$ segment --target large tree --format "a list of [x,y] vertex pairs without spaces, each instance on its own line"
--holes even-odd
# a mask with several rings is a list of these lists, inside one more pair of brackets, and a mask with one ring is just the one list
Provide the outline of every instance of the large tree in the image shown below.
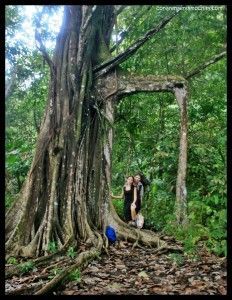
[[[119,65],[137,51],[143,44],[166,26],[178,13],[176,12],[165,17],[153,28],[148,31],[123,52],[113,57],[110,48],[110,42],[112,31],[118,15],[125,6],[100,5],[96,6],[75,5],[65,6],[62,26],[57,39],[54,56],[50,58],[43,44],[39,31],[36,32],[37,45],[50,68],[51,73],[49,91],[46,109],[37,140],[35,155],[29,172],[18,198],[7,213],[6,220],[6,249],[9,254],[19,255],[28,257],[48,255],[48,245],[54,240],[62,251],[74,243],[78,245],[84,241],[86,245],[91,246],[90,250],[79,256],[78,264],[87,259],[95,256],[108,243],[104,234],[106,226],[110,224],[115,226],[119,237],[159,247],[165,247],[166,243],[162,241],[153,233],[145,230],[141,231],[131,228],[118,217],[115,211],[110,198],[111,180],[111,157],[113,138],[113,127],[116,104],[124,97],[134,93],[143,92],[170,92],[176,97],[180,110],[180,146],[178,170],[176,185],[176,209],[177,223],[187,223],[186,187],[187,145],[187,78],[193,76],[225,55],[225,51],[209,60],[195,70],[190,72],[185,78],[173,75],[161,76],[136,76],[121,70]],[[39,28],[39,18],[37,24]]]

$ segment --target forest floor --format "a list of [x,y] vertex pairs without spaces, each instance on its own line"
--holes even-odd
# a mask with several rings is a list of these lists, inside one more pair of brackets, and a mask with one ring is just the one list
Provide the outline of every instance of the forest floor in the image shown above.
[[[58,295],[101,295],[105,294],[144,295],[159,295],[168,294],[181,295],[185,294],[212,295],[223,295],[227,294],[227,284],[226,259],[215,256],[202,249],[199,250],[195,258],[187,256],[182,253],[155,253],[155,249],[143,247],[133,247],[132,243],[121,241],[113,245],[109,245],[108,254],[103,254],[89,264],[80,274],[79,278],[62,285],[59,290],[54,291],[53,294]],[[35,281],[36,276],[40,277],[43,272],[45,278],[46,274],[45,270],[36,270],[27,275],[15,277],[6,280],[6,294],[11,294],[13,290],[21,290],[24,295],[22,287]],[[169,243],[177,244],[177,242],[166,236]]]

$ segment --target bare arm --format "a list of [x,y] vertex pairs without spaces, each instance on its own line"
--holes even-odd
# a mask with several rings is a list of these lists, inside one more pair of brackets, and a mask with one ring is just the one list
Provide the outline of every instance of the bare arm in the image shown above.
[[123,199],[124,197],[123,188],[122,191],[121,195],[116,196],[112,194],[111,193],[111,198],[114,199]]
[[135,205],[137,198],[137,187],[134,187],[134,189],[133,193],[134,197],[133,196],[134,199],[132,203],[132,205]]
[[143,197],[144,193],[144,188],[142,184],[140,191],[140,195],[141,203],[142,204]]
[[114,199],[123,199],[123,195],[116,196],[112,194],[111,193],[111,198]]
[[135,209],[136,207],[135,203],[137,199],[137,187],[134,187],[134,192],[133,190],[134,198],[134,199],[131,205],[131,212],[132,220],[136,221],[135,220],[136,218],[136,213]]

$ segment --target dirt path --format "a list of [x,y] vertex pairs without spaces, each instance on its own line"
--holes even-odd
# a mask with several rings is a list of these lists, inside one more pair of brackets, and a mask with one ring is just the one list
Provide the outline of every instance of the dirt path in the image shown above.
[[182,254],[176,253],[155,255],[153,249],[132,248],[132,244],[124,242],[120,242],[117,246],[110,246],[109,255],[102,255],[99,259],[94,261],[82,272],[79,280],[66,284],[62,291],[58,291],[54,294],[67,295],[86,295],[119,294],[147,295],[152,294],[174,294],[178,295],[185,294],[195,294],[210,295],[221,294],[225,295],[227,287],[226,284],[226,261],[218,258],[216,256],[203,253],[195,260],[191,260]]

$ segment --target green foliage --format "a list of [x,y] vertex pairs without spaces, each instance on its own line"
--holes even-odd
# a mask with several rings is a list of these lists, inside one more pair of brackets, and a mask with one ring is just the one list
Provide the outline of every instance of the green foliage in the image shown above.
[[20,270],[21,273],[23,274],[28,272],[32,270],[33,270],[33,269],[35,266],[34,262],[30,261],[23,263],[19,265],[18,266]]
[[226,255],[226,238],[227,234],[226,229],[227,224],[226,219],[226,208],[225,198],[215,195],[213,196],[207,196],[202,198],[201,201],[189,201],[189,219],[192,225],[195,226],[201,224],[201,230],[198,230],[195,235],[195,239],[201,238],[200,234],[203,234],[203,238],[207,241],[205,243],[209,250],[213,251],[216,255]]
[[168,255],[169,258],[171,262],[177,264],[178,266],[182,266],[184,263],[184,257],[180,254],[176,253],[172,253]]
[[160,180],[154,179],[151,184],[151,188],[148,195],[144,197],[142,211],[143,216],[144,214],[145,222],[145,226],[154,230],[162,230],[166,223],[166,218],[169,214],[173,212],[175,198],[166,191],[165,190],[165,184],[164,182]]
[[62,268],[54,267],[56,268],[53,268],[49,273],[48,279],[49,277],[49,279],[53,279],[54,277],[58,275],[62,272]]
[[227,240],[225,239],[218,239],[210,238],[207,243],[208,248],[217,255],[222,256],[227,256]]
[[18,263],[17,259],[14,257],[9,257],[7,261],[8,264],[17,265]]
[[72,281],[74,281],[78,283],[81,281],[81,273],[79,269],[77,269],[75,270],[69,274],[67,280]]
[[73,259],[76,257],[77,253],[74,249],[75,248],[71,246],[68,248],[67,255],[67,256]]
[[123,200],[114,199],[113,201],[112,199],[113,203],[113,204],[115,208],[117,213],[121,219],[124,219],[123,204]]
[[48,247],[47,250],[51,253],[56,253],[58,250],[58,246],[56,242],[55,241],[51,241],[48,243]]
[[205,225],[195,223],[191,218],[188,226],[186,227],[177,226],[173,217],[169,217],[167,225],[164,228],[164,232],[168,233],[168,234],[173,236],[177,239],[182,241],[184,245],[184,249],[185,253],[193,255],[197,255],[199,244],[202,249],[203,245],[209,251],[214,253],[219,256],[227,256],[226,233],[226,219],[222,212],[219,212],[218,216],[221,216],[221,221],[218,220],[213,222],[214,218],[209,217],[208,220],[211,223],[207,226],[203,226]]
[[13,65],[16,61],[16,57],[21,54],[26,54],[27,50],[23,43],[19,41],[14,41],[14,37],[16,33],[20,31],[23,19],[19,6],[18,6],[9,5],[5,7],[5,17],[6,23],[5,21],[6,35],[6,57],[10,63],[11,62]]

